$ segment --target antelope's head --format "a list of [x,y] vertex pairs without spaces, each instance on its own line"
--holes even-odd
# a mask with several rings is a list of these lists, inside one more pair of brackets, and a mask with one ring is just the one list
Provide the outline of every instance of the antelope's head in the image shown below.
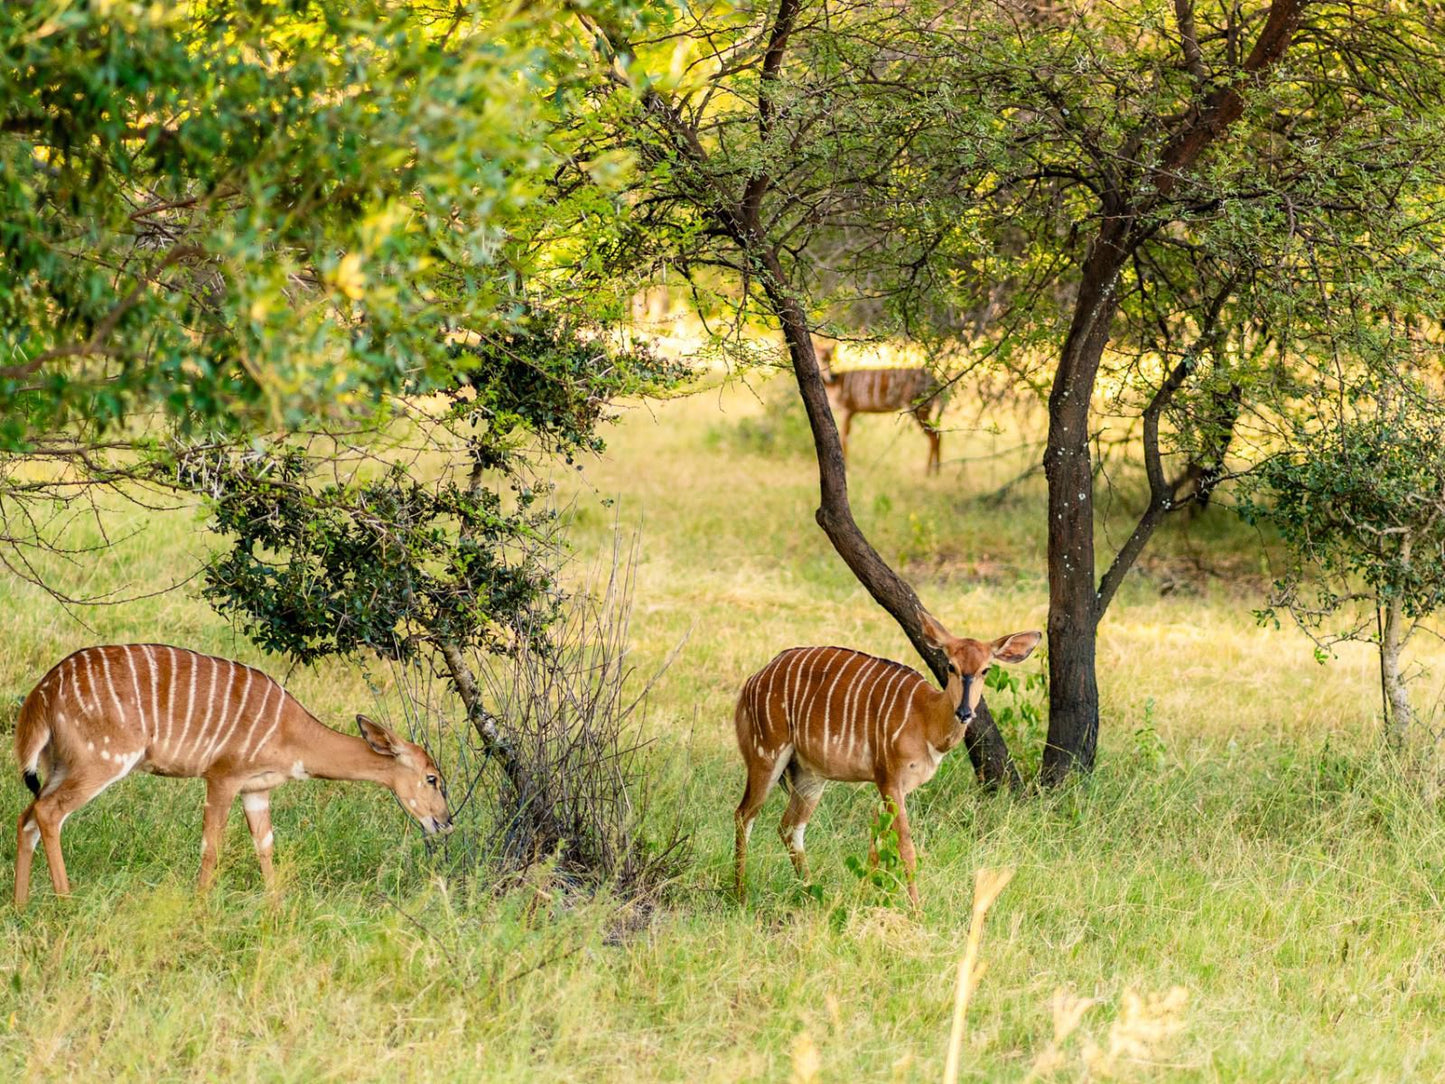
[[821,378],[826,387],[832,388],[838,383],[838,377],[832,372],[831,365],[834,359],[837,345],[835,341],[813,336],[812,341],[815,357]]
[[995,661],[1012,664],[1025,661],[1042,639],[1042,632],[1033,631],[1010,634],[989,642],[955,637],[930,614],[925,611],[920,613],[922,629],[926,640],[933,646],[944,652],[948,660],[948,692],[955,705],[955,717],[960,724],[966,726],[971,722],[983,693],[985,675]]
[[405,809],[420,823],[427,835],[450,831],[453,825],[447,804],[445,784],[434,761],[423,747],[399,737],[387,728],[362,715],[357,715],[357,723],[363,738],[374,752],[393,759],[393,766],[382,781],[397,797]]

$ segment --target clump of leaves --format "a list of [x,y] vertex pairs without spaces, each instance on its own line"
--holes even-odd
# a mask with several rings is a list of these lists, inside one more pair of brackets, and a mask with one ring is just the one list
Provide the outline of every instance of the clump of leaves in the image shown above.
[[233,456],[217,465],[226,482],[216,493],[212,529],[233,541],[206,565],[204,595],[219,612],[232,616],[262,649],[309,663],[328,656],[348,656],[365,649],[398,661],[410,657],[422,643],[444,642],[504,650],[524,615],[529,622],[555,582],[547,559],[554,513],[537,505],[537,491],[519,486],[508,508],[494,489],[465,490],[449,479],[427,486],[412,479],[402,465],[391,466],[379,479],[314,484],[315,465],[294,448],[275,457],[253,454]]
[[1412,634],[1445,603],[1445,454],[1433,409],[1414,409],[1415,398],[1403,395],[1396,405],[1381,404],[1381,408],[1339,422],[1328,439],[1311,444],[1305,453],[1278,457],[1263,464],[1240,506],[1246,519],[1275,526],[1288,549],[1290,563],[1275,583],[1270,605],[1256,612],[1261,622],[1274,621],[1283,610],[1315,641],[1317,657],[1324,662],[1335,643],[1351,639],[1376,644],[1380,652],[1382,689],[1393,739],[1407,738],[1413,720],[1402,653]]
[[848,855],[845,859],[846,868],[858,879],[863,887],[881,903],[892,904],[905,902],[907,898],[908,873],[901,857],[897,826],[897,811],[891,802],[879,802],[870,826],[870,852],[866,859],[855,855]]
[[1041,656],[1036,671],[1021,675],[1015,670],[1001,666],[992,666],[985,677],[987,703],[997,725],[1012,749],[1019,750],[1021,772],[1030,779],[1039,769],[1047,723],[1047,696],[1048,682],[1046,666]]
[[[1288,547],[1292,562],[1275,584],[1275,603],[1262,613],[1272,617],[1275,609],[1285,609],[1310,628],[1318,629],[1346,603],[1360,599],[1362,587],[1368,598],[1388,602],[1398,599],[1407,617],[1418,620],[1436,611],[1445,600],[1445,453],[1436,424],[1425,418],[1373,417],[1344,423],[1330,439],[1296,455],[1276,457],[1263,464],[1240,506],[1249,522],[1272,524]],[[1325,573],[1325,580],[1310,576],[1311,570]]]
[[221,612],[232,616],[261,647],[306,663],[365,650],[403,660],[424,644],[463,651],[508,651],[522,627],[536,631],[555,587],[557,520],[527,470],[539,451],[572,459],[604,448],[599,429],[619,395],[664,393],[690,375],[686,366],[642,347],[619,351],[598,328],[579,326],[548,312],[528,309],[504,329],[462,336],[455,344],[458,376],[443,392],[448,408],[440,417],[416,409],[411,417],[426,451],[440,451],[458,463],[430,481],[419,475],[420,455],[405,464],[381,454],[358,453],[345,475],[334,446],[287,444],[238,452],[208,449],[182,454],[177,472],[182,484],[211,498],[211,529],[231,541],[206,567],[204,596]]

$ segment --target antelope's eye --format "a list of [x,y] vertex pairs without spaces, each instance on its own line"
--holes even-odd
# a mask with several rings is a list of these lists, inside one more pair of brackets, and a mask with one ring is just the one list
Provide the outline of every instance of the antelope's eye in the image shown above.
[[438,777],[430,774],[425,777],[425,781],[429,786],[436,787],[438,783]]

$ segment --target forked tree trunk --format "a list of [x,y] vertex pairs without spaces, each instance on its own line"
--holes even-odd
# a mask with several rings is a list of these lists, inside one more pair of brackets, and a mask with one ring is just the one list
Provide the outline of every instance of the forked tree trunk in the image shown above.
[[1090,451],[1090,413],[1094,384],[1117,304],[1116,283],[1128,251],[1128,223],[1124,218],[1110,215],[1086,258],[1074,318],[1063,349],[1049,401],[1049,430],[1044,462],[1048,493],[1048,561],[1050,601],[1048,625],[1050,712],[1047,742],[1042,761],[1042,782],[1057,784],[1073,769],[1089,770],[1095,760],[1099,719],[1095,658],[1098,600],[1095,583],[1093,474]]
[[1111,190],[1102,196],[1100,225],[1084,261],[1071,324],[1050,396],[1045,470],[1048,479],[1050,720],[1041,781],[1056,785],[1073,770],[1090,770],[1096,756],[1099,716],[1095,660],[1097,626],[1102,610],[1094,572],[1093,484],[1089,447],[1090,406],[1098,369],[1118,304],[1117,286],[1121,270],[1144,237],[1163,200],[1169,198],[1201,154],[1221,137],[1244,113],[1243,91],[1284,55],[1299,24],[1304,0],[1272,0],[1266,20],[1237,80],[1219,81],[1185,116],[1183,125],[1163,148],[1145,191]]

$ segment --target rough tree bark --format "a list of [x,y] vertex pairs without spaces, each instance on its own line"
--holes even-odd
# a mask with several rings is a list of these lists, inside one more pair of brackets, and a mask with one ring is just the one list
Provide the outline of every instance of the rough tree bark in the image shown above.
[[[1160,224],[1151,220],[1201,154],[1219,140],[1244,111],[1243,91],[1283,57],[1299,23],[1304,0],[1273,0],[1259,37],[1241,68],[1242,79],[1219,83],[1188,110],[1178,131],[1167,143],[1145,186],[1127,179],[1102,195],[1100,224],[1083,262],[1079,292],[1051,391],[1045,466],[1048,488],[1050,719],[1041,777],[1046,784],[1059,783],[1075,770],[1090,770],[1096,757],[1099,715],[1095,651],[1103,594],[1095,585],[1093,476],[1090,449],[1090,408],[1098,370],[1118,305],[1117,285],[1124,266],[1151,229]],[[1187,45],[1194,43],[1188,26],[1181,27]]]

